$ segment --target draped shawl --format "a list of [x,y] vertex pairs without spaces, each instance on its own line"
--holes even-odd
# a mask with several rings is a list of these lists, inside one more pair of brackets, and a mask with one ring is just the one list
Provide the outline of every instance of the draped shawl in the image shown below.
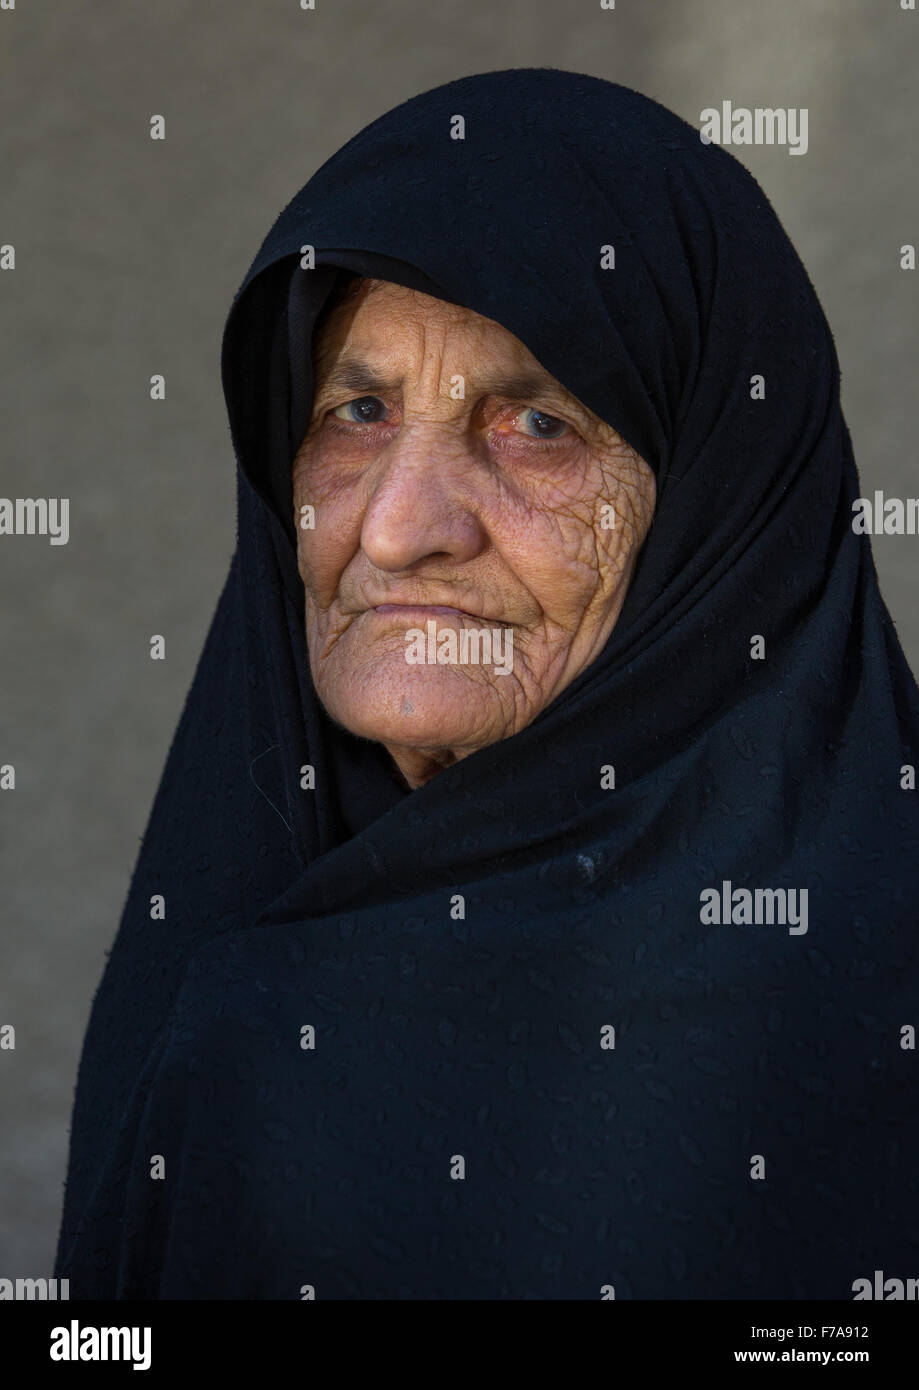
[[[413,98],[369,125],[320,168],[277,218],[233,302],[223,339],[223,378],[238,474],[238,545],[167,761],[116,938],[94,1003],[79,1071],[57,1271],[76,1297],[266,1299],[331,1298],[849,1298],[858,1277],[918,1275],[915,1076],[917,795],[900,769],[917,761],[918,694],[878,588],[869,540],[850,525],[859,483],[842,412],[834,342],[809,279],[759,185],[728,153],[656,103],[616,84],[553,69],[517,69],[464,78]],[[525,729],[469,756],[411,793],[399,786],[382,746],[353,737],[324,715],[309,676],[289,470],[310,415],[312,326],[345,272],[382,277],[467,307],[513,332],[549,372],[628,441],[656,472],[657,509],[618,623],[602,653]],[[807,931],[749,918],[742,890],[807,890]]]

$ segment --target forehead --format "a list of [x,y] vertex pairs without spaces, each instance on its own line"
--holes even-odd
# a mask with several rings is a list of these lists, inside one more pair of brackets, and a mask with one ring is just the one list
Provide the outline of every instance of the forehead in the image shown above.
[[335,362],[351,357],[372,360],[380,356],[417,355],[432,338],[456,351],[487,352],[489,358],[524,367],[548,383],[555,382],[521,341],[499,324],[471,310],[394,283],[360,278],[350,284],[318,326],[314,339],[314,355],[318,376]]

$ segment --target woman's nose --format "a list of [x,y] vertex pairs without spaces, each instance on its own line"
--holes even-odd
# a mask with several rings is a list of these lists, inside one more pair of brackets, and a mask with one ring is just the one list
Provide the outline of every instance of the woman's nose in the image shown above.
[[458,564],[473,559],[488,543],[479,501],[474,494],[475,462],[467,442],[450,427],[433,421],[403,430],[383,451],[376,465],[378,472],[362,523],[361,543],[364,553],[376,568],[390,572],[407,569],[428,557],[445,556]]

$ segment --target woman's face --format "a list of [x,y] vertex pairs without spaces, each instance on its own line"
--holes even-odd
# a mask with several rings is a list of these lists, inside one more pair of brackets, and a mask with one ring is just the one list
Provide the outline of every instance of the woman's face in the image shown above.
[[349,731],[386,745],[410,786],[418,786],[441,767],[522,729],[599,655],[615,624],[654,509],[655,483],[651,469],[620,437],[550,376],[517,338],[498,324],[468,310],[387,282],[366,280],[331,313],[314,346],[315,390],[312,419],[293,466],[299,569],[305,586],[306,632],[314,685],[327,711]]

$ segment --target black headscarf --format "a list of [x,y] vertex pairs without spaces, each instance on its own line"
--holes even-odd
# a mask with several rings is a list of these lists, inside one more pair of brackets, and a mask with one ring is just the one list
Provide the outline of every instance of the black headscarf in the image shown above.
[[[848,1298],[861,1276],[914,1277],[919,1219],[915,1064],[900,1029],[915,1022],[917,793],[901,786],[901,766],[916,762],[919,697],[879,592],[868,539],[850,528],[859,485],[842,413],[834,343],[808,278],[757,183],[731,156],[653,101],[595,78],[540,68],[468,77],[414,98],[369,126],[326,163],[278,217],[233,303],[223,344],[224,383],[239,471],[237,551],[168,760],[119,931],[93,1010],[79,1075],[58,1269],[77,1297],[299,1298],[307,1285],[321,1298],[598,1298],[612,1285],[618,1298]],[[311,328],[344,271],[395,281],[468,307],[512,331],[553,375],[636,448],[657,474],[657,511],[618,624],[602,654],[528,726],[405,792],[381,747],[338,729],[320,708],[308,674],[289,470],[309,418]],[[807,928],[703,919],[705,889],[807,889]]]

